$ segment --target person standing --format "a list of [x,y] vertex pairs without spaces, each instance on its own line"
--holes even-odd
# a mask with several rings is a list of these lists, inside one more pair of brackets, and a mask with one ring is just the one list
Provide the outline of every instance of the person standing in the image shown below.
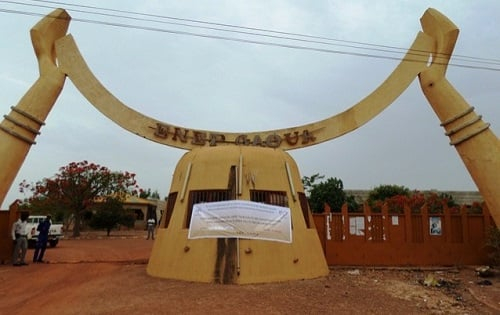
[[28,242],[27,239],[27,220],[29,216],[29,212],[21,212],[20,218],[13,224],[11,234],[12,232],[12,236],[14,243],[14,250],[12,258],[12,264],[15,266],[20,266],[29,265],[25,261],[25,257],[26,255]]
[[155,220],[154,218],[149,218],[147,221],[147,227],[148,233],[147,240],[149,240],[150,236],[154,241],[155,237],[154,239]]
[[47,246],[48,238],[49,233],[51,224],[51,216],[47,215],[45,219],[41,222],[39,222],[37,229],[39,232],[36,244],[33,258],[33,262],[35,263],[39,263],[44,262],[43,259]]

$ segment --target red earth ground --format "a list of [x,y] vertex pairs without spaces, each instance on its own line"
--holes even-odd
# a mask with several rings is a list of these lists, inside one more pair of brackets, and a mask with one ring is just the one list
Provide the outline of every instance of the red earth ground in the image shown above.
[[[84,234],[78,239],[66,238],[55,248],[49,248],[46,253],[48,263],[17,267],[0,264],[0,314],[230,314],[500,314],[500,276],[481,278],[476,275],[475,266],[423,269],[334,267],[326,278],[267,284],[243,285],[228,285],[197,283],[156,278],[147,275],[146,266],[153,242],[146,240],[144,232],[132,232],[114,231],[109,239],[99,233]],[[424,286],[425,279],[436,279],[440,286]],[[29,250],[26,258],[31,258],[34,250]],[[492,285],[485,285],[484,280],[488,280]]]

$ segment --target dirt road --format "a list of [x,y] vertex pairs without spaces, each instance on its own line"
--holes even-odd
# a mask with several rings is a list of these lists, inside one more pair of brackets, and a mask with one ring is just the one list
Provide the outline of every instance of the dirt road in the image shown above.
[[[145,269],[153,242],[145,240],[143,232],[126,233],[114,232],[121,235],[109,238],[89,235],[80,239],[66,239],[61,241],[58,247],[47,249],[46,258],[50,263],[16,267],[0,264],[0,314],[230,314],[500,314],[500,277],[488,278],[492,285],[478,285],[486,279],[477,277],[472,266],[460,268],[424,270],[356,268],[333,268],[328,277],[319,279],[255,285],[221,285],[186,282],[154,278],[147,275]],[[440,287],[424,286],[425,278],[438,280]],[[27,257],[32,258],[33,251],[29,250]]]

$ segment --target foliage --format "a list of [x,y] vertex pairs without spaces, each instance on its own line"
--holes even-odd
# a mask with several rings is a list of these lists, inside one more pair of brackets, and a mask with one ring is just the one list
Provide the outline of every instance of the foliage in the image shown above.
[[65,217],[65,213],[64,209],[56,206],[52,207],[46,205],[46,203],[43,199],[35,201],[31,203],[27,202],[23,202],[19,204],[20,211],[21,210],[29,211],[31,215],[51,215],[52,219],[52,222],[63,222]]
[[468,213],[471,214],[482,214],[483,212],[483,206],[484,202],[479,202],[475,201],[475,203],[474,201],[468,210]]
[[45,178],[35,184],[30,184],[24,181],[20,184],[20,192],[31,191],[32,197],[23,201],[23,206],[38,209],[52,209],[52,211],[60,211],[65,213],[67,218],[73,219],[73,236],[79,236],[82,216],[88,209],[90,209],[99,198],[106,198],[109,196],[119,199],[125,198],[126,194],[137,194],[138,186],[136,185],[135,174],[127,172],[112,172],[107,167],[85,161],[80,162],[73,162],[60,168],[58,173],[51,178]]
[[384,201],[389,198],[397,195],[408,196],[410,195],[410,190],[407,188],[403,186],[393,185],[381,185],[376,187],[369,193],[368,198],[369,203],[374,201],[377,200]]
[[[382,204],[388,200],[389,206],[390,211],[397,213],[402,212],[403,208],[401,204],[401,200],[406,197],[410,195],[410,190],[404,186],[392,185],[379,185],[369,192],[367,201],[371,208],[373,212],[381,212]],[[395,206],[395,209],[390,208]],[[395,197],[400,196],[402,197]]]
[[345,193],[343,189],[343,183],[340,179],[334,178],[328,178],[325,182],[321,182],[318,184],[312,184],[312,187],[310,191],[309,203],[313,212],[318,213],[322,213],[324,210],[324,204],[327,203],[331,207],[332,211],[336,212],[340,211],[342,206],[346,201],[346,197]]
[[447,206],[451,213],[459,213],[460,211],[460,205],[456,203],[452,195],[447,193],[440,193],[439,196]]
[[492,264],[496,266],[500,266],[500,229],[499,229],[495,227],[491,227],[488,231],[486,243],[486,247],[490,249],[491,251],[488,255],[491,260]]
[[446,204],[448,208],[452,208],[460,206],[454,200],[452,195],[447,193],[440,193],[439,196]]
[[[372,212],[380,213],[385,203],[387,205],[389,213],[404,213],[405,206],[409,207],[412,213],[420,213],[425,204],[429,214],[436,214],[443,213],[445,206],[449,209],[451,213],[460,213],[460,205],[456,203],[452,195],[447,193],[441,193],[431,192],[425,194],[417,190],[413,191],[403,186],[395,185],[381,185],[376,187],[369,193],[366,201],[370,207]],[[309,192],[308,198],[312,211],[320,213],[324,211],[324,203],[328,203],[333,211],[340,211],[343,204],[347,202],[348,212],[363,212],[363,206],[357,203],[354,196],[346,196],[343,190],[343,185],[341,181],[335,178],[329,178],[327,182],[315,183],[318,179],[325,177],[315,174],[310,177],[305,176],[301,179],[305,190]],[[483,204],[476,202],[469,208],[469,213],[482,213]],[[341,182],[336,184],[335,181]]]
[[444,203],[447,201],[442,198],[436,193],[432,192],[427,196],[426,201],[428,212],[431,214],[443,213],[444,209]]
[[314,187],[316,181],[319,180],[323,179],[325,176],[323,175],[319,175],[319,173],[315,173],[317,174],[313,174],[311,177],[303,176],[302,178],[302,182],[306,195],[309,196],[311,192]]
[[157,190],[156,190],[153,192],[152,193],[150,188],[146,189],[148,190],[141,190],[139,194],[139,197],[145,199],[152,199],[159,200],[160,198],[160,196]]
[[430,214],[443,213],[445,204],[452,212],[459,212],[459,207],[450,194],[443,193],[439,194],[432,192],[426,196],[422,193],[418,191],[410,192],[410,190],[404,186],[392,185],[381,185],[370,191],[367,201],[373,212],[380,212],[382,207],[383,203],[387,204],[390,213],[403,213],[405,204],[408,205],[413,213],[419,213],[425,203]]
[[370,205],[371,211],[375,213],[381,213],[384,202],[380,200],[374,200],[376,201],[372,201]]
[[363,212],[363,209],[362,204],[358,203],[353,195],[348,195],[350,196],[346,196],[346,198],[345,202],[347,203],[348,211],[349,212]]
[[90,227],[97,229],[106,229],[107,233],[107,236],[109,236],[112,229],[117,228],[119,224],[129,227],[133,227],[135,219],[133,215],[126,213],[120,200],[115,198],[107,198],[106,201],[95,205],[94,208],[94,212],[91,217],[90,222]]
[[386,201],[390,213],[399,214],[404,213],[404,207],[408,202],[408,196],[402,195],[397,195],[387,198]]
[[421,209],[424,205],[426,201],[425,195],[422,193],[418,191],[414,191],[407,199],[407,203],[410,208],[412,213],[420,213]]

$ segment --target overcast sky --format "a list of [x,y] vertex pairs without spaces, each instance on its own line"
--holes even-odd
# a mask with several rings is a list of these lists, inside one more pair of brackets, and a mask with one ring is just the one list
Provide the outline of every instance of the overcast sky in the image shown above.
[[[395,60],[355,56],[352,52],[401,58],[402,54],[386,54],[369,45],[363,50],[346,47],[354,42],[402,48],[405,52],[421,29],[419,19],[428,7],[438,9],[459,27],[460,33],[451,63],[500,69],[500,1],[404,1],[400,0],[258,1],[66,1],[62,3],[43,1],[17,1],[29,6],[0,1],[0,114],[6,115],[38,77],[38,69],[28,31],[42,17],[9,12],[14,11],[48,14],[56,7],[64,7],[74,19],[69,28],[83,56],[98,79],[118,98],[132,108],[164,122],[189,128],[237,132],[267,130],[305,124],[334,115],[352,106],[380,85],[399,63]],[[419,190],[477,190],[454,147],[450,146],[438,119],[427,102],[417,80],[386,110],[362,127],[342,137],[307,148],[289,151],[296,161],[303,176],[319,174],[342,179],[345,189],[371,189],[382,184],[396,184]],[[18,193],[18,184],[24,179],[33,182],[56,174],[59,168],[73,161],[88,160],[108,167],[112,170],[135,172],[141,187],[158,191],[162,197],[168,194],[172,174],[177,162],[185,151],[151,142],[136,136],[116,125],[98,112],[67,79],[65,86],[2,205],[3,210],[17,198],[28,197]],[[448,79],[496,134],[500,136],[500,71],[449,66],[447,75]],[[331,38],[331,43],[345,46],[325,45],[140,20],[150,19],[215,28],[223,26],[186,22],[191,20]],[[177,34],[173,32],[185,32],[286,45],[311,47],[315,49],[296,49]],[[172,19],[127,14],[131,19],[110,17],[126,13],[98,10],[108,16],[89,14],[81,11],[98,11],[70,4],[78,4],[176,18]],[[77,19],[138,26],[159,31],[82,22]],[[472,63],[459,56],[490,59],[487,63]],[[318,52],[316,48],[348,53]],[[255,29],[232,29],[255,33]]]

